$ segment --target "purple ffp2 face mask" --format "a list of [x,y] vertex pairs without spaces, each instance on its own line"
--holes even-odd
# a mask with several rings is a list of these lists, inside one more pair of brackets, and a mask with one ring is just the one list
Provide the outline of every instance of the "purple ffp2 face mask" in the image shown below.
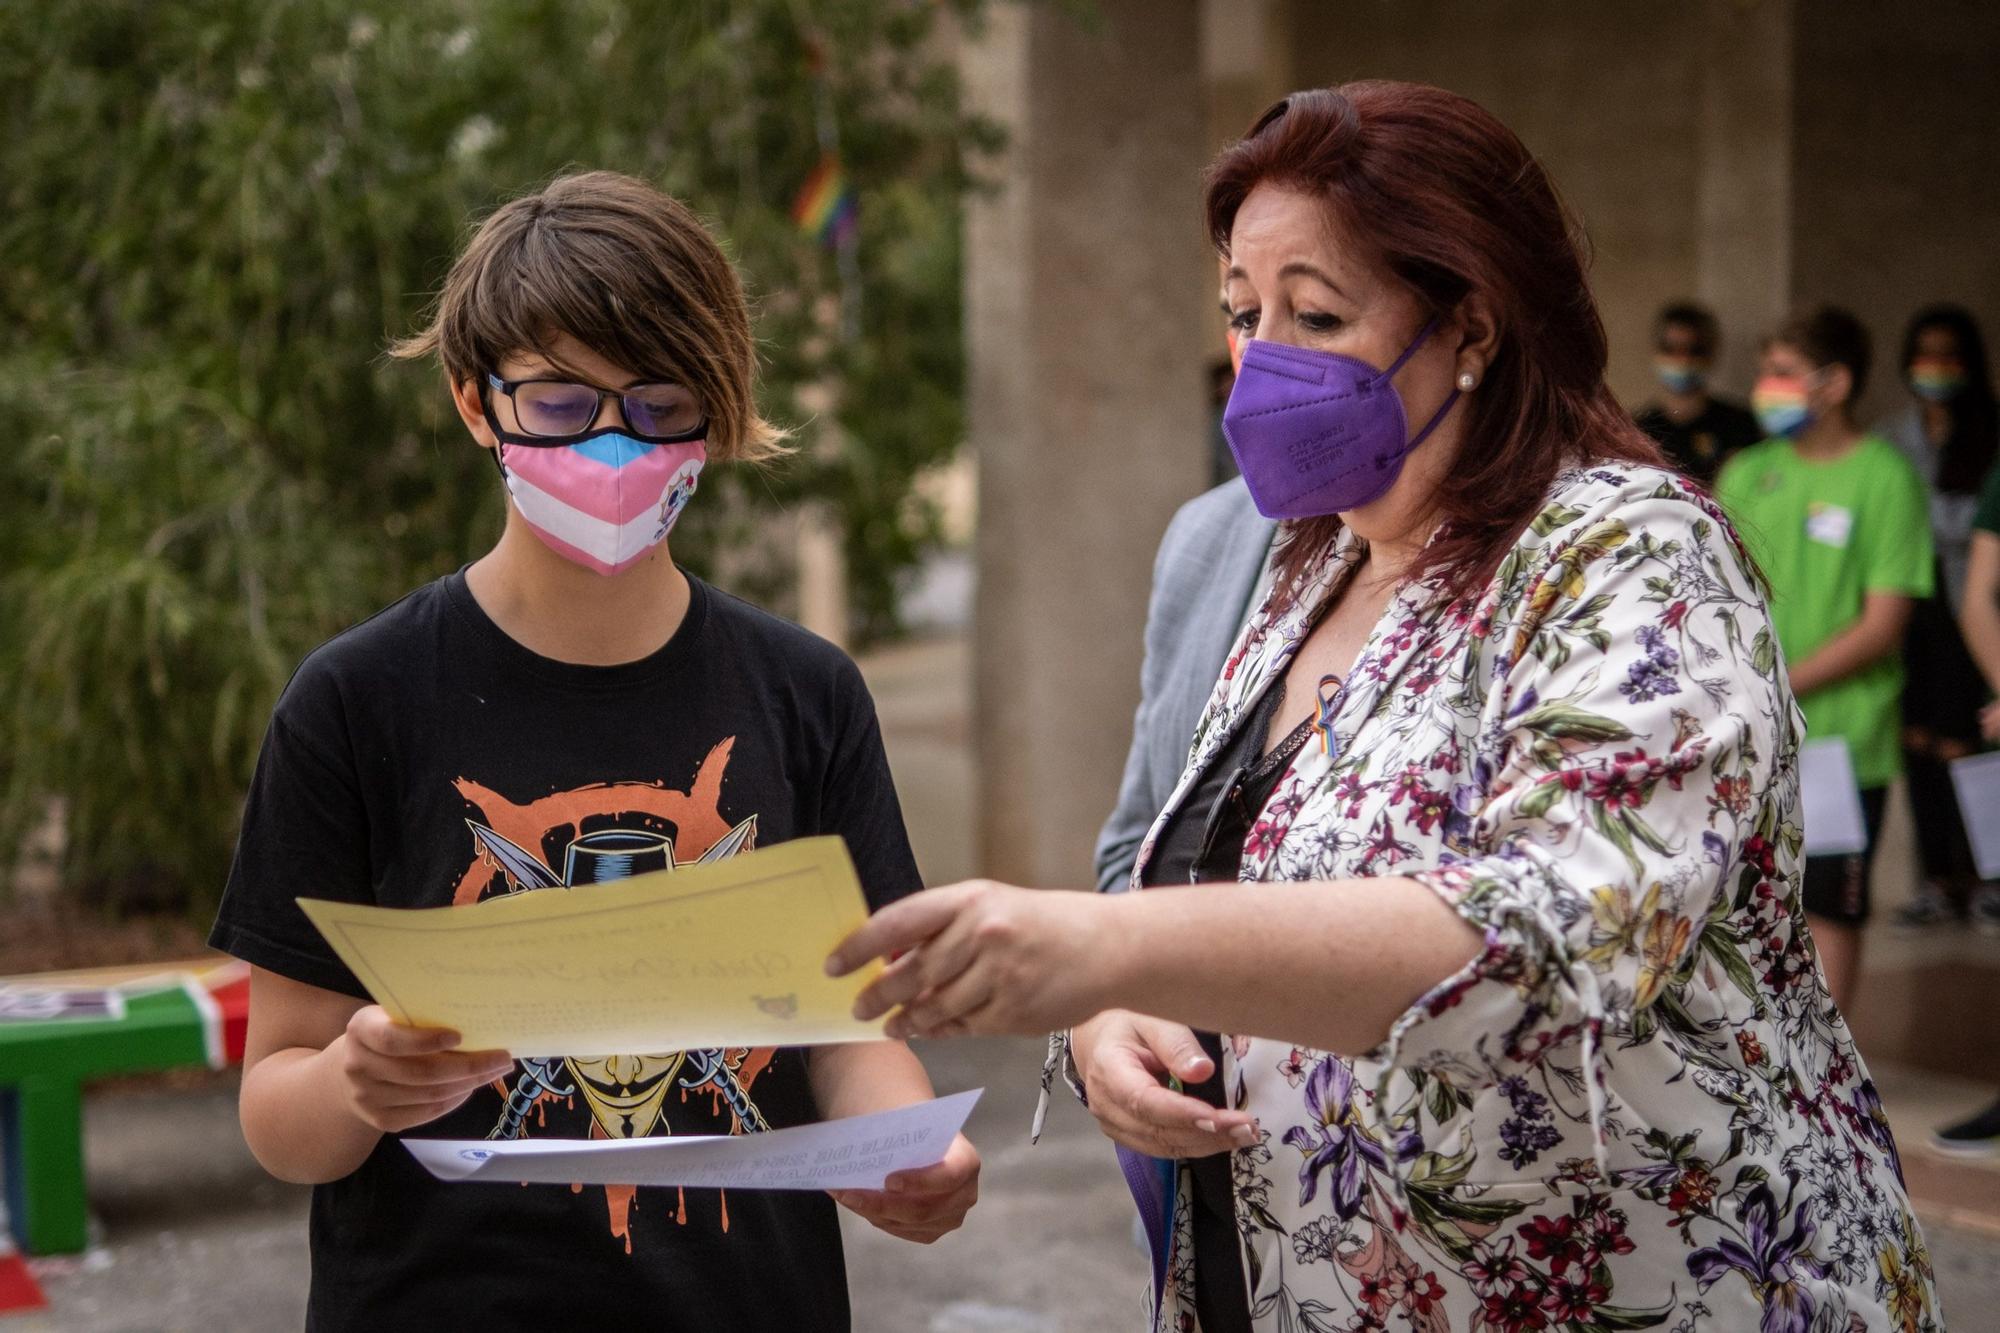
[[1433,432],[1459,397],[1455,389],[1414,439],[1408,436],[1405,410],[1390,380],[1434,331],[1433,318],[1388,369],[1379,370],[1353,357],[1258,340],[1248,342],[1223,419],[1224,432],[1259,513],[1274,519],[1305,519],[1359,508],[1390,490],[1407,456]]

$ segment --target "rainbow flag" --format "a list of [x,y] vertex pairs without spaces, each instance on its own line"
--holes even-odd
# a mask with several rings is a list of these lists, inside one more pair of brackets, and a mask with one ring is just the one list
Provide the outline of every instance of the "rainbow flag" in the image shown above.
[[796,196],[791,211],[792,220],[804,234],[816,237],[830,249],[839,249],[852,241],[858,222],[858,199],[837,157],[828,153],[812,171]]

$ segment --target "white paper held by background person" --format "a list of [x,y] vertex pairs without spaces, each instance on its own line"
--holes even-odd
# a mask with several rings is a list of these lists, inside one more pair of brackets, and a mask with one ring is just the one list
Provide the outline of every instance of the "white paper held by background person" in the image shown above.
[[1868,843],[1866,826],[1849,750],[1844,739],[1836,737],[1807,743],[1798,752],[1804,827],[1804,853],[1809,856],[1858,854],[1866,850]]
[[2000,879],[2000,752],[1965,757],[1950,764],[1954,787],[1978,874],[1982,880]]

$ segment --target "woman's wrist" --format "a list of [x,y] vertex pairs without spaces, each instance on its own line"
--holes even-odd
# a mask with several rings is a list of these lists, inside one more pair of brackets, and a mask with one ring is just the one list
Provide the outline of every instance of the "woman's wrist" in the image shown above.
[[1086,937],[1098,941],[1098,964],[1089,969],[1094,1013],[1113,1009],[1154,1013],[1147,1000],[1155,990],[1171,944],[1161,934],[1163,891],[1130,891],[1112,895],[1099,895]]

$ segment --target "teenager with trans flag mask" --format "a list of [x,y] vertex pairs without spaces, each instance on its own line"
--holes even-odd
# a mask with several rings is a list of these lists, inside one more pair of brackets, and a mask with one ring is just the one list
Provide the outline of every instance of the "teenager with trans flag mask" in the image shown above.
[[502,205],[481,224],[446,277],[431,324],[395,352],[438,362],[469,441],[494,459],[509,500],[499,541],[465,568],[432,581],[309,654],[278,701],[254,777],[212,943],[254,965],[239,1115],[252,1153],[276,1177],[313,1186],[308,1326],[318,1331],[516,1326],[846,1330],[850,1324],[838,1205],[899,1238],[928,1243],[957,1228],[977,1195],[979,1156],[961,1135],[938,1166],[893,1177],[884,1192],[738,1191],[447,1184],[421,1169],[397,1137],[566,1139],[739,1134],[888,1109],[932,1096],[922,1064],[901,1042],[606,1054],[459,1050],[457,1034],[393,1023],[298,909],[296,894],[392,907],[447,907],[515,893],[575,889],[638,869],[672,870],[811,834],[843,836],[875,906],[920,888],[870,696],[854,664],[833,646],[684,572],[668,546],[705,466],[774,458],[783,436],[757,412],[750,317],[736,272],[691,209],[639,179],[588,171]]

